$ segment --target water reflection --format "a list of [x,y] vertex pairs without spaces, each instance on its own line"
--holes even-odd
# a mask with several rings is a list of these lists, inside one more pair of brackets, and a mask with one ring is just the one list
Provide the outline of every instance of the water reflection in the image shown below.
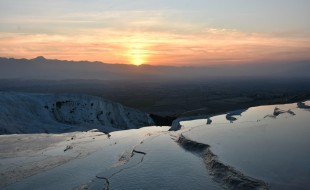
[[[281,105],[263,106],[251,108],[241,114],[241,116],[233,123],[227,123],[226,116],[224,115],[212,117],[213,123],[210,125],[203,125],[194,127],[188,132],[182,133],[188,138],[206,144],[210,145],[212,150],[222,162],[226,163],[247,175],[266,181],[271,185],[271,189],[305,189],[310,186],[310,166],[308,163],[310,159],[310,151],[308,147],[310,143],[309,133],[310,135],[310,115],[305,106],[309,104],[307,100],[302,108],[297,103],[293,104]],[[197,120],[183,124],[185,125],[192,125],[197,124]],[[265,117],[267,115],[275,115],[275,118]]]

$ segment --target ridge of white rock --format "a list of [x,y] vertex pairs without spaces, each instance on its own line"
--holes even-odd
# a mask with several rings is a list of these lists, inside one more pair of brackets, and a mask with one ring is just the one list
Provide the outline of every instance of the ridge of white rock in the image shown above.
[[107,132],[119,130],[134,129],[154,125],[153,121],[147,114],[135,109],[126,107],[118,103],[111,102],[99,97],[87,95],[73,94],[39,94],[29,93],[7,92],[0,92],[0,134],[27,133],[56,133],[74,131],[85,131],[96,128],[103,132]]

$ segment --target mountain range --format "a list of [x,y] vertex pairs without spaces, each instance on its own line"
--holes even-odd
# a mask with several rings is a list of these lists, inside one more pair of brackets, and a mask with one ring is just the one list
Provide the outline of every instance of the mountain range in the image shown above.
[[310,61],[289,62],[281,63],[266,63],[238,64],[203,66],[190,66],[184,67],[143,65],[139,66],[124,64],[109,64],[101,62],[77,61],[71,61],[52,59],[47,59],[42,56],[31,59],[0,58],[0,79],[34,79],[55,80],[78,79],[111,80],[188,80],[233,77],[273,77],[296,78],[308,78],[310,75]]

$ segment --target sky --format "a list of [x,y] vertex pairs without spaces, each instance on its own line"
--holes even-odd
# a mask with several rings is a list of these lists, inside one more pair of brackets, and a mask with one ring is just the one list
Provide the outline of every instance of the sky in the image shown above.
[[55,0],[51,1],[35,0],[0,0],[0,57],[31,58],[42,56],[52,59],[100,61],[107,63],[142,64],[184,66],[227,64],[239,64],[299,61],[310,60],[310,0],[130,0]]

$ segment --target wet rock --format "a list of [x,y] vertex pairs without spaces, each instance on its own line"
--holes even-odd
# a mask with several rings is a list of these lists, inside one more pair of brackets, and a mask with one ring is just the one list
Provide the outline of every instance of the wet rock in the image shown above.
[[68,149],[69,150],[74,148],[70,145],[67,145],[65,149],[64,150],[65,153]]

